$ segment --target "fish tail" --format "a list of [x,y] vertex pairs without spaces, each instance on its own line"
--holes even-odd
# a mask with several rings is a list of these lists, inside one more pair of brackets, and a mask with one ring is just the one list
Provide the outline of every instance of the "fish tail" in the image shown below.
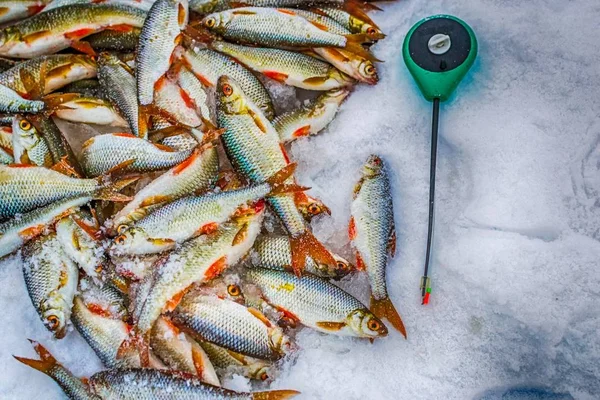
[[285,193],[297,192],[301,192],[310,189],[307,187],[303,187],[296,184],[284,184],[294,173],[297,166],[296,163],[290,163],[271,176],[265,181],[272,187],[268,195],[273,196]]
[[334,267],[336,266],[336,262],[331,254],[307,228],[302,234],[297,237],[290,238],[291,251],[292,255],[292,267],[293,271],[297,276],[301,276],[301,274],[304,269],[306,262],[306,257],[310,256],[316,264],[323,264]]
[[368,2],[356,0],[345,0],[342,8],[350,14],[355,17],[379,29],[375,23],[366,13],[366,11],[376,10],[380,11],[383,10],[371,2]]
[[370,309],[378,318],[383,319],[387,319],[394,327],[397,330],[407,339],[406,329],[399,314],[395,308],[389,297],[378,300],[373,297],[371,297]]
[[50,375],[50,371],[55,367],[60,365],[54,357],[50,354],[48,350],[39,343],[33,340],[29,339],[33,346],[35,351],[39,356],[41,360],[30,359],[13,355],[14,358],[20,362],[45,374]]
[[282,400],[291,398],[301,393],[294,390],[274,390],[270,391],[256,392],[252,393],[252,400]]
[[344,49],[351,53],[364,58],[373,62],[382,62],[378,59],[361,45],[364,43],[370,41],[367,35],[362,33],[360,34],[353,34],[345,35],[347,40]]
[[116,180],[107,184],[103,184],[106,176],[102,176],[97,179],[101,186],[94,192],[93,197],[97,200],[101,200],[117,202],[124,202],[131,201],[132,197],[121,194],[120,191],[127,186],[135,182],[139,179],[139,176],[129,177]]

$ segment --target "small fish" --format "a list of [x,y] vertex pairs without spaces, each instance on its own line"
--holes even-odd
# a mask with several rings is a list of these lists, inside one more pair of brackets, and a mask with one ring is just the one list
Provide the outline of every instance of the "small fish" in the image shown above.
[[[217,93],[217,107],[218,125],[226,131],[220,136],[225,149],[235,169],[251,182],[261,182],[282,168],[289,164],[289,159],[276,131],[261,111],[245,94],[237,83],[233,79],[223,76],[218,80]],[[296,207],[293,194],[268,198],[268,202],[282,222],[291,238],[292,258],[292,267],[296,274],[300,274],[304,266],[306,257],[310,256],[316,263],[335,266],[336,261],[323,245],[313,236],[302,215]]]
[[328,6],[320,6],[314,11],[323,14],[333,19],[346,29],[353,33],[363,33],[373,40],[377,40],[385,36],[378,26],[368,19],[368,21],[352,14],[340,8]]
[[338,89],[326,92],[307,105],[304,105],[299,108],[292,110],[275,118],[273,122],[274,127],[278,133],[282,142],[287,143],[304,136],[315,135],[324,129],[333,119],[339,110],[342,103],[349,94],[348,89]]
[[21,20],[36,14],[42,10],[51,0],[2,0],[0,3],[0,24],[4,24],[15,21]]
[[102,398],[91,393],[83,380],[75,376],[65,368],[40,344],[34,341],[30,340],[36,352],[39,356],[41,360],[35,360],[17,356],[13,356],[16,360],[49,376],[57,383],[68,397],[73,400],[102,400]]
[[276,390],[263,392],[245,393],[236,392],[226,389],[202,383],[200,379],[189,374],[147,369],[129,369],[127,370],[114,370],[102,371],[90,377],[89,382],[91,389],[103,399],[120,399],[124,400],[145,399],[184,399],[207,400],[220,399],[253,400],[279,400],[288,399],[300,393],[292,390]]
[[[44,89],[39,95],[46,95],[69,84],[83,79],[87,79],[96,77],[97,71],[97,66],[95,60],[91,57],[86,55],[64,54],[57,54],[38,57],[17,64],[9,70],[0,73],[0,84],[12,89],[22,96],[30,95],[29,91],[32,84],[38,85]],[[27,82],[28,79],[33,82]]]
[[115,133],[111,134],[102,134],[91,138],[82,145],[82,162],[88,176],[99,176],[126,163],[120,172],[147,172],[170,168],[182,162],[191,155],[193,150],[177,151],[167,147],[152,143],[146,140],[127,133]]
[[150,341],[153,352],[155,354],[172,369],[176,371],[181,371],[198,377],[202,382],[216,386],[221,386],[219,379],[209,358],[203,349],[196,341],[180,330],[166,317],[160,317],[153,326]]
[[355,54],[346,50],[334,48],[314,48],[312,51],[319,57],[335,66],[336,68],[357,80],[372,85],[376,84],[379,79],[376,68],[372,61],[364,56]]
[[153,210],[168,202],[172,202],[184,196],[205,191],[212,187],[217,178],[219,162],[218,153],[215,147],[209,144],[203,148],[195,151],[190,157],[152,181],[137,193],[131,201],[112,218],[112,232],[121,231],[130,225],[146,216]]
[[141,29],[137,28],[133,28],[131,31],[123,32],[111,30],[106,30],[86,37],[86,40],[95,51],[115,51],[120,52],[135,51],[138,43],[141,32]]
[[4,200],[0,204],[0,219],[14,216],[65,198],[80,196],[86,196],[91,198],[112,201],[126,201],[130,198],[117,192],[132,181],[128,179],[111,183],[106,181],[104,176],[98,179],[83,179],[70,177],[47,168],[27,165],[13,165],[11,166],[0,166],[0,197]]
[[352,336],[366,338],[374,338],[386,336],[388,332],[384,324],[358,300],[335,285],[325,279],[309,274],[299,278],[292,273],[263,268],[255,268],[247,271],[246,278],[252,283],[257,285],[262,295],[271,306],[283,313],[283,317],[293,322],[298,322],[313,329],[326,333],[344,336]]
[[128,122],[116,111],[111,102],[100,98],[90,97],[79,97],[61,104],[61,107],[54,112],[54,115],[64,120],[77,123],[82,123],[128,128],[129,126]]
[[56,338],[60,339],[65,336],[78,281],[78,267],[66,256],[54,232],[31,241],[24,246],[22,256],[24,278],[29,295],[35,308],[47,329],[53,333]]
[[351,218],[349,226],[349,238],[356,249],[357,265],[358,270],[366,270],[371,286],[371,302],[370,309],[381,319],[385,318],[399,331],[406,337],[406,331],[400,316],[391,301],[387,292],[386,279],[386,269],[388,262],[388,257],[394,257],[396,241],[393,206],[390,184],[388,174],[382,159],[375,155],[371,155],[364,166],[362,172],[362,177],[355,187],[354,192],[354,199],[351,205]]
[[155,268],[154,273],[150,278],[152,283],[138,314],[134,316],[137,332],[145,338],[162,312],[173,310],[193,283],[208,281],[221,274],[227,267],[235,264],[249,251],[259,233],[264,215],[263,210],[258,211],[248,210],[248,212],[220,226],[213,233],[201,236],[186,242],[162,260],[159,268]]
[[86,53],[93,55],[94,51],[80,39],[106,29],[121,30],[128,31],[135,27],[141,28],[147,12],[127,6],[118,4],[110,5],[103,5],[75,4],[49,10],[49,11],[37,14],[32,17],[0,30],[0,56],[15,58],[30,58],[53,53],[69,47],[74,47]]
[[155,85],[168,70],[171,64],[173,51],[182,38],[182,29],[187,25],[188,17],[188,0],[157,0],[150,9],[143,25],[136,54],[136,67],[137,89],[139,103],[143,106],[151,104],[154,98]]
[[271,121],[274,117],[274,107],[270,95],[258,78],[254,75],[246,68],[231,58],[207,48],[192,49],[184,50],[179,46],[175,52],[176,56],[200,81],[205,87],[216,87],[218,79],[221,75],[226,75],[232,77],[241,86],[244,91],[257,106],[262,110],[266,117]]
[[136,84],[135,79],[129,67],[116,56],[108,53],[101,53],[98,59],[98,79],[102,88],[108,99],[128,122],[132,133],[136,136],[146,139],[148,130],[147,121],[140,116],[139,107],[137,99]]
[[[291,270],[291,263],[292,259],[290,241],[288,237],[284,236],[263,236],[256,241],[254,248],[255,252],[250,259],[255,266],[261,266],[266,268],[286,270]],[[332,254],[336,261],[335,268],[331,268],[329,265],[321,264],[317,264],[309,257],[306,261],[306,271],[327,278],[340,279],[355,269],[353,265],[343,258],[337,255]]]
[[58,239],[66,255],[73,261],[91,277],[97,277],[104,263],[104,247],[102,241],[102,234],[97,220],[88,212],[80,211],[62,219],[57,222],[55,227]]
[[281,83],[309,90],[328,90],[352,85],[355,81],[329,64],[304,54],[285,50],[266,48],[248,47],[229,43],[222,41],[215,41],[210,47],[237,60],[249,68]]
[[42,137],[40,133],[34,125],[24,116],[15,116],[12,127],[13,133],[12,137],[13,141],[13,152],[15,161],[20,164],[27,164],[48,167],[52,167],[54,164],[52,156],[46,142]]
[[207,93],[207,89],[193,73],[186,68],[178,68],[176,75],[177,81],[181,89],[185,91],[196,107],[200,108],[200,113],[205,119],[214,123],[216,119],[214,112],[211,108],[209,103],[210,101]]
[[333,47],[346,49],[357,54],[369,56],[369,54],[361,45],[365,40],[365,35],[361,34],[355,35],[340,35],[323,30],[320,26],[312,23],[292,10],[286,9],[251,7],[243,7],[211,14],[202,19],[202,25],[208,30],[220,35],[228,41],[232,41],[267,47]]
[[199,343],[206,353],[214,366],[219,369],[225,371],[235,371],[235,373],[240,373],[247,378],[252,379],[265,381],[270,378],[271,362],[251,357],[238,353],[232,351],[205,341],[200,341]]
[[215,296],[195,296],[191,298],[185,298],[171,315],[174,323],[184,328],[193,336],[197,336],[207,341],[236,352],[257,358],[273,360],[281,358],[290,347],[290,341],[280,328],[273,324],[259,311],[226,299],[221,299]]
[[122,234],[115,239],[110,252],[118,255],[127,254],[138,255],[156,253],[169,250],[195,236],[212,232],[236,214],[243,213],[248,209],[259,212],[265,207],[263,199],[267,196],[275,195],[281,190],[283,183],[292,172],[294,168],[287,168],[276,174],[265,183],[252,185],[245,188],[229,191],[211,193],[201,196],[188,196],[167,204],[155,210],[150,214],[138,221],[126,230],[121,230]]

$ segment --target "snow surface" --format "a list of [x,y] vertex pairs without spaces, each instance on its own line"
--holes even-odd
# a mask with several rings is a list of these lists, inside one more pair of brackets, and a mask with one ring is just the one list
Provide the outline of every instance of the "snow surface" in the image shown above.
[[[386,12],[372,15],[389,36],[375,47],[376,55],[387,61],[379,67],[381,82],[375,87],[361,86],[351,95],[326,133],[292,145],[292,157],[299,162],[298,178],[333,210],[333,216],[316,222],[315,233],[343,255],[348,255],[346,232],[352,188],[369,153],[380,153],[391,166],[399,251],[388,271],[389,291],[408,329],[407,342],[396,332],[375,343],[329,336],[303,329],[297,339],[302,350],[284,368],[272,388],[295,388],[304,394],[298,399],[445,399],[600,398],[600,271],[600,57],[600,3],[596,0],[480,0],[403,0],[382,5]],[[468,22],[476,32],[480,47],[479,59],[458,89],[458,96],[442,106],[438,170],[437,222],[431,306],[420,306],[419,280],[422,272],[426,234],[429,157],[430,104],[421,98],[399,55],[405,33],[419,19],[437,13],[453,13]],[[45,344],[65,365],[81,377],[99,370],[100,362],[78,334],[72,333],[60,341],[52,340],[35,313],[26,292],[19,263],[14,256],[0,265],[0,301],[4,317],[0,329],[0,399],[62,399],[60,389],[47,377],[13,360],[11,354],[34,356],[26,338],[34,338]],[[351,289],[366,301],[364,278],[352,280]],[[227,382],[232,388],[247,389],[247,380],[237,377]]]

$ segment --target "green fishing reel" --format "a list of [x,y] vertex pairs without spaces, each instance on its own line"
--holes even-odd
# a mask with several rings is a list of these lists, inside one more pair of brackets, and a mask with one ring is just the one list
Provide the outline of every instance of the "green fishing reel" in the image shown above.
[[474,63],[478,48],[477,40],[473,31],[467,24],[458,18],[448,15],[436,15],[421,20],[410,29],[404,41],[403,48],[403,57],[407,67],[425,97],[429,102],[436,98],[443,102],[447,100]]

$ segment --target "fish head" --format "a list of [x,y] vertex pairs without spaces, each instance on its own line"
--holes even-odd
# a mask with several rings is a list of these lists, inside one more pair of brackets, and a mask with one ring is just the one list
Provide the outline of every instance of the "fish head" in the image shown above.
[[330,209],[320,200],[316,198],[311,197],[302,192],[297,192],[294,197],[295,203],[297,207],[303,216],[306,220],[311,221],[315,217],[319,215],[324,214],[331,215]]
[[162,251],[171,249],[175,243],[171,240],[156,238],[151,238],[143,229],[136,227],[132,227],[121,232],[123,232],[113,240],[110,249],[111,254],[117,255],[136,254],[146,254],[157,253]]
[[257,361],[257,362],[249,366],[249,373],[250,377],[254,379],[259,380],[265,381],[271,378],[270,371],[270,365],[262,361]]
[[30,151],[36,147],[43,139],[36,128],[31,122],[30,120],[23,116],[18,116],[14,117],[12,126],[13,132],[13,139],[15,148],[21,148]]
[[15,45],[19,40],[21,35],[17,28],[10,26],[0,30],[0,51],[6,52]]
[[284,355],[288,353],[291,349],[292,343],[289,337],[285,334],[281,328],[277,327],[272,327],[269,332],[269,345],[272,350],[276,353],[280,355]]
[[338,280],[349,274],[349,273],[356,268],[349,262],[343,258],[334,254],[332,254],[336,262],[335,265],[329,265],[320,263],[316,265],[316,269],[320,272],[321,275],[329,277]]
[[336,68],[332,67],[333,68],[329,68],[328,76],[329,78],[334,80],[343,86],[350,86],[357,82],[353,79],[353,78],[346,74],[340,71]]
[[43,322],[47,329],[53,333],[55,338],[60,339],[64,337],[66,333],[67,323],[70,316],[70,306],[64,297],[55,291],[50,294],[40,305],[40,309]]
[[376,84],[379,79],[375,65],[369,60],[365,59],[361,57],[357,57],[352,62],[357,64],[356,69],[360,76],[360,80],[365,82],[369,84]]
[[232,115],[247,114],[249,107],[243,92],[237,83],[230,77],[223,75],[218,79],[217,86],[217,107],[226,114]]
[[220,298],[231,300],[239,304],[245,304],[245,297],[241,286],[239,280],[236,275],[230,274],[213,279],[198,288],[199,293],[215,295]]
[[221,12],[210,14],[203,18],[201,22],[202,26],[210,31],[221,34],[224,33],[230,23],[234,17],[234,13],[228,11]]
[[379,156],[375,155],[370,155],[366,163],[363,168],[363,175],[367,177],[377,176],[381,173],[384,167],[383,160]]
[[367,309],[357,309],[350,313],[347,318],[347,324],[352,331],[356,333],[359,337],[374,338],[387,336],[388,331],[383,322]]

